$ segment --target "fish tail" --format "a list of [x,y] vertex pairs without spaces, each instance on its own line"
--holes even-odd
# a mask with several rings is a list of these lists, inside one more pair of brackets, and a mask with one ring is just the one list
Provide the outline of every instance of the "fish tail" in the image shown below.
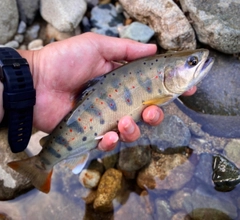
[[50,191],[52,170],[47,170],[42,162],[38,156],[34,156],[23,160],[9,162],[8,165],[10,167],[17,172],[23,175],[28,178],[35,187],[36,188],[41,191],[45,193],[47,193]]

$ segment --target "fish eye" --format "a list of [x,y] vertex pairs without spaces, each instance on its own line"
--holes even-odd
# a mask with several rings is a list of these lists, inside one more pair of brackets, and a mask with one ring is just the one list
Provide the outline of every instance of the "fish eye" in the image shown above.
[[198,58],[195,56],[190,56],[187,61],[188,65],[191,66],[196,66],[198,63]]

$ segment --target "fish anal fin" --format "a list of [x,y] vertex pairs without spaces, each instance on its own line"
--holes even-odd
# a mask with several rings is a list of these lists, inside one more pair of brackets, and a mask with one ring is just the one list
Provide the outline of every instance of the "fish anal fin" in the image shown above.
[[34,187],[41,191],[45,193],[49,193],[51,186],[51,178],[53,170],[46,170],[40,161],[40,160],[37,155],[23,160],[9,162],[8,165],[10,167],[17,172],[23,175],[30,180]]
[[171,100],[173,97],[172,95],[166,95],[168,96],[164,96],[148,100],[143,102],[143,105],[159,105],[164,104]]
[[89,153],[76,157],[74,157],[66,158],[66,159],[63,163],[63,165],[67,167],[72,170],[73,173],[76,174],[80,173],[86,164],[88,160],[89,156]]

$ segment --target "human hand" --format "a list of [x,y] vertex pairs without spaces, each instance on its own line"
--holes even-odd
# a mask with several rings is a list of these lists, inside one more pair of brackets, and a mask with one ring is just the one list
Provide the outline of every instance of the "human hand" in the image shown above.
[[[86,82],[96,77],[113,70],[116,66],[112,61],[129,61],[155,54],[156,52],[156,45],[143,44],[129,40],[109,37],[104,36],[91,33],[87,33],[68,39],[50,44],[38,51],[19,51],[20,54],[28,60],[31,70],[36,91],[36,104],[34,108],[34,126],[41,130],[49,133],[72,108],[74,98],[79,91]],[[118,127],[121,139],[129,142],[134,141],[141,135],[138,127],[130,117],[126,116],[119,121]],[[142,116],[144,121],[152,125],[158,125],[163,119],[163,113],[161,109],[155,106],[151,106],[145,109]],[[119,138],[117,132],[107,132],[99,144],[99,148],[103,150],[110,150],[115,147]]]

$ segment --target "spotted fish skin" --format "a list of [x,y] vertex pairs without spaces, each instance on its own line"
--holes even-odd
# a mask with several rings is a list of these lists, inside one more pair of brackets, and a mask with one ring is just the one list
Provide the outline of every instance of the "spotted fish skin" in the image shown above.
[[[77,104],[76,108],[65,117],[49,136],[43,145],[43,149],[37,156],[27,159],[28,165],[31,164],[31,168],[26,167],[27,171],[23,167],[24,161],[14,161],[9,163],[9,166],[17,171],[26,175],[30,178],[35,187],[44,192],[48,192],[50,189],[49,182],[45,180],[50,178],[53,166],[63,160],[68,159],[75,161],[77,156],[83,155],[96,147],[98,143],[97,137],[103,135],[107,132],[117,128],[118,120],[124,116],[129,115],[136,121],[141,120],[141,113],[146,106],[153,104],[163,105],[168,103],[176,98],[201,80],[207,73],[210,69],[213,63],[213,59],[208,59],[209,50],[201,49],[197,50],[179,52],[152,56],[140,59],[127,64],[105,75],[94,85],[88,88],[82,100]],[[36,175],[43,172],[46,174],[45,179],[41,178],[37,179]],[[30,175],[31,172],[37,173],[34,177]]]

